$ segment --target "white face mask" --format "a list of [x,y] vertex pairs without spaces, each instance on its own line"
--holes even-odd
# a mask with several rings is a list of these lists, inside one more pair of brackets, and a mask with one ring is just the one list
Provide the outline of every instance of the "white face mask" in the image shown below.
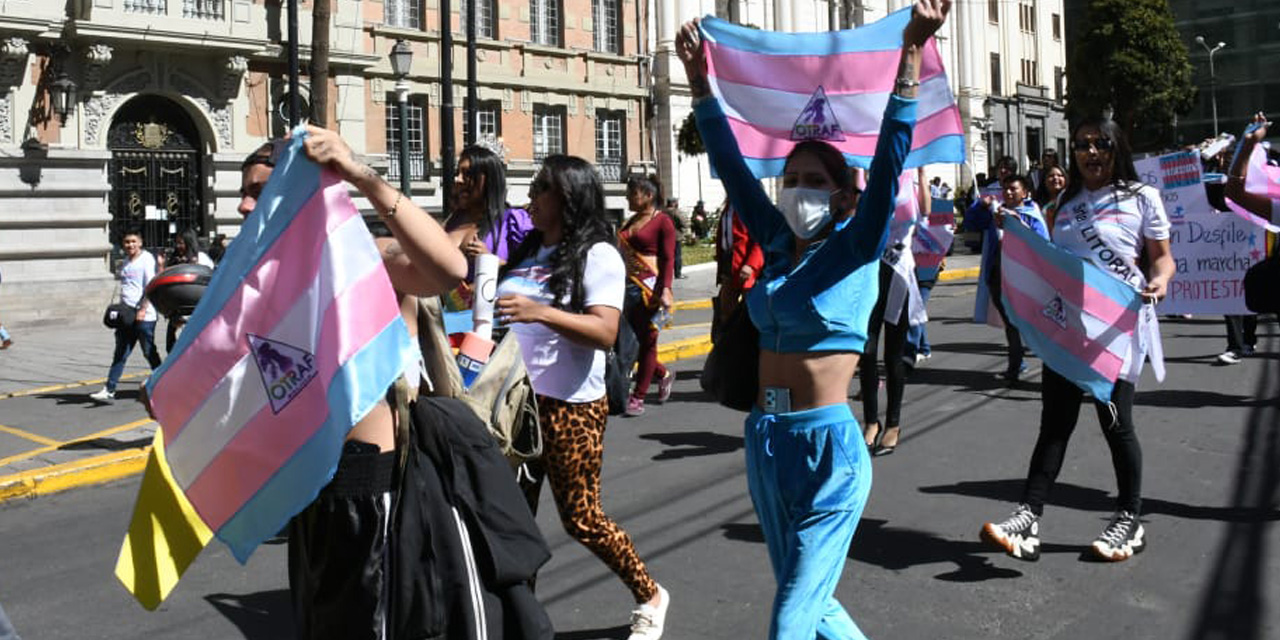
[[801,239],[808,240],[815,236],[831,220],[830,199],[833,192],[821,189],[803,188],[782,188],[779,200],[779,205],[786,221],[796,236]]

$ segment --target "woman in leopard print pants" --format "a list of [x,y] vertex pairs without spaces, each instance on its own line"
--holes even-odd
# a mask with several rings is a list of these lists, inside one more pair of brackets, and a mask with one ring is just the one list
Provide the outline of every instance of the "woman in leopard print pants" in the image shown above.
[[530,187],[530,215],[535,228],[511,256],[500,277],[495,311],[500,322],[509,323],[519,342],[538,401],[544,444],[543,456],[534,472],[533,507],[543,472],[548,477],[564,530],[607,564],[629,588],[637,604],[631,615],[631,640],[655,640],[662,635],[670,595],[652,579],[628,535],[602,511],[600,495],[600,475],[603,458],[603,437],[608,415],[604,383],[605,351],[615,341],[624,295],[625,269],[605,214],[603,191],[596,169],[580,158],[556,155],[547,157]]

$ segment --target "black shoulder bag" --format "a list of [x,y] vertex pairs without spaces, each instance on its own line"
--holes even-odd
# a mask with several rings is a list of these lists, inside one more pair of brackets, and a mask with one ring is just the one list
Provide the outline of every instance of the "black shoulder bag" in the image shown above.
[[744,300],[723,324],[704,365],[700,381],[702,389],[724,406],[741,411],[750,411],[755,404],[759,388],[759,332],[751,321]]

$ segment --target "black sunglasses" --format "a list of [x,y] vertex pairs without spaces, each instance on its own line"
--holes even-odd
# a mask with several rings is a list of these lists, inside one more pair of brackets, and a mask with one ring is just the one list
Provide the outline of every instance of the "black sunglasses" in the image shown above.
[[1094,148],[1100,152],[1109,152],[1114,150],[1115,144],[1113,140],[1109,138],[1104,137],[1091,140],[1073,140],[1071,144],[1072,150],[1078,152],[1087,152],[1090,148]]

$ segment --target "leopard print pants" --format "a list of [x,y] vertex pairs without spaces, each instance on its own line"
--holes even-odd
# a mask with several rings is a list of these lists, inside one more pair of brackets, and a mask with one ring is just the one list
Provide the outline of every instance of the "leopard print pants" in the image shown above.
[[534,482],[525,492],[535,513],[542,477],[548,478],[564,531],[599,557],[626,585],[637,602],[646,602],[657,594],[657,585],[636,552],[630,536],[603,512],[600,493],[600,478],[603,456],[603,438],[608,416],[607,398],[585,403],[572,403],[540,395],[537,399],[544,443],[542,458],[529,465]]

